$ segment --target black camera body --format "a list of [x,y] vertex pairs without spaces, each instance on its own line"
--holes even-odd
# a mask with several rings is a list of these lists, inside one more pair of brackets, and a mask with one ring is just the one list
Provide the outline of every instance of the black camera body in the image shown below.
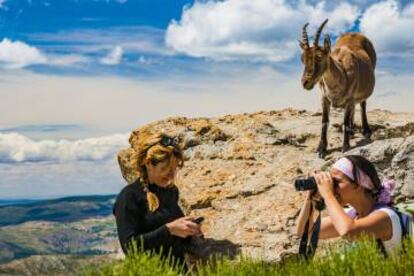
[[314,177],[311,177],[307,178],[300,178],[295,180],[295,189],[298,191],[317,190],[317,185],[316,180]]
[[[317,190],[317,184],[316,180],[312,175],[311,177],[305,178],[299,178],[295,180],[295,189],[298,191]],[[333,179],[333,185],[335,189],[338,187],[338,183],[337,180]]]

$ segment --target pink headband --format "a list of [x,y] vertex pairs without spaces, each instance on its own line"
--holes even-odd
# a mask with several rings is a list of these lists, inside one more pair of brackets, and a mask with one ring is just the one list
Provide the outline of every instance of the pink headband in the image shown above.
[[342,172],[343,173],[353,181],[357,181],[359,185],[369,190],[373,190],[374,186],[369,176],[367,175],[361,170],[357,168],[357,179],[354,179],[353,170],[353,165],[351,161],[344,157],[335,162],[334,166],[332,167]]
[[[389,179],[384,179],[381,184],[381,188],[377,200],[378,203],[386,204],[390,204],[392,200],[392,192],[396,185],[394,181]],[[336,163],[332,166],[343,173],[353,181],[355,181],[353,173],[353,165],[351,161],[344,157],[335,162]],[[374,190],[374,186],[372,181],[369,176],[364,173],[364,172],[357,168],[357,180],[358,184],[365,188],[369,190]]]

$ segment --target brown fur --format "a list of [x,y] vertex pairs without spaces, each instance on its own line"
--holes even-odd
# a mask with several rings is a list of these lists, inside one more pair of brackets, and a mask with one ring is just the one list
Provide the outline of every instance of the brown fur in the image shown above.
[[[321,140],[318,148],[319,156],[324,157],[326,153],[327,141],[327,128],[329,121],[329,112],[331,106],[345,109],[344,124],[345,128],[344,137],[343,151],[347,151],[350,147],[349,143],[349,139],[353,132],[353,120],[355,107],[356,103],[361,105],[361,114],[364,136],[369,138],[371,134],[367,120],[366,113],[366,101],[374,91],[375,79],[376,53],[370,40],[360,33],[347,33],[339,37],[331,51],[329,35],[325,36],[323,47],[319,46],[316,40],[312,48],[307,40],[306,24],[303,29],[303,40],[299,43],[303,50],[302,59],[305,67],[302,79],[304,89],[311,90],[317,82],[322,90],[322,105],[323,111]],[[316,36],[318,39],[321,31],[327,20],[319,28]]]
[[[368,56],[373,68],[375,69],[376,65],[376,53],[372,44],[370,40],[360,33],[346,33],[339,37],[335,44],[334,48],[345,46],[351,49],[352,51],[359,52],[360,49],[363,49]],[[362,52],[359,53],[363,54]]]

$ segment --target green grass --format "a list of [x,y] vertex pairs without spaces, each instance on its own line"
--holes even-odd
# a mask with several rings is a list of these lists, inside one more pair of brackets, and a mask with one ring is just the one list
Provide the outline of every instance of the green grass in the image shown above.
[[[197,266],[197,275],[207,276],[212,275],[302,275],[310,276],[329,275],[341,276],[344,275],[414,275],[414,244],[410,242],[406,242],[405,247],[405,253],[399,254],[393,257],[384,258],[378,250],[375,243],[367,240],[358,243],[355,247],[344,247],[343,244],[328,248],[318,249],[323,250],[323,254],[320,254],[311,261],[308,261],[294,257],[281,263],[267,263],[247,258],[240,257],[236,260],[231,260],[227,259],[218,261],[217,260],[213,266],[212,262],[202,265]],[[97,267],[89,266],[79,273],[86,276],[97,275],[185,275],[181,268],[172,268],[167,262],[163,261],[157,256],[153,256],[144,252],[136,252],[122,261],[116,261]]]
[[140,275],[147,276],[145,275],[169,276],[182,275],[184,274],[182,265],[181,267],[174,265],[174,261],[169,259],[163,261],[159,256],[155,256],[147,252],[138,252],[136,244],[133,249],[133,254],[127,258],[123,261],[110,263],[97,267],[91,266],[85,268],[79,273],[82,275],[132,275]]

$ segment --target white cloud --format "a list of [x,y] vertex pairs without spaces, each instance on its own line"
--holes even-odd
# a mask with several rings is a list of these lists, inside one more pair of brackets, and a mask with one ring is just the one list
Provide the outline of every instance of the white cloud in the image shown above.
[[123,27],[110,27],[102,29],[85,29],[85,28],[48,33],[40,33],[30,34],[29,39],[49,44],[47,48],[59,50],[64,49],[69,52],[73,52],[83,55],[94,55],[101,52],[109,53],[116,45],[121,47],[124,53],[135,53],[137,54],[170,56],[176,53],[165,46],[164,40],[165,34],[165,30],[146,26],[125,26]]
[[48,58],[48,63],[49,65],[62,66],[72,66],[84,64],[91,62],[91,59],[87,57],[81,55],[75,54],[71,54],[69,55],[49,55]]
[[[352,5],[357,5],[360,9],[364,9],[368,6],[374,3],[378,2],[378,0],[345,0],[347,1],[341,0],[328,0],[330,1],[325,1],[325,4],[327,8],[332,8],[344,2],[346,2]],[[322,1],[320,0],[307,0],[308,3],[316,4]],[[400,0],[403,1],[407,1],[405,0]]]
[[158,63],[158,61],[152,58],[141,55],[138,59],[138,63],[144,65],[152,65]]
[[409,4],[403,8],[396,0],[389,0],[374,4],[365,11],[361,19],[360,29],[364,33],[371,39],[376,49],[380,56],[389,57],[403,57],[414,58],[414,3]]
[[116,134],[109,136],[76,140],[72,141],[66,140],[48,140],[34,141],[27,137],[17,133],[0,133],[0,163],[34,162],[43,161],[96,161],[114,158],[118,150],[128,145],[128,134]]
[[102,64],[111,65],[115,65],[120,63],[122,59],[123,53],[123,48],[120,46],[116,46],[107,56],[103,57],[100,61]]
[[21,41],[12,41],[5,37],[0,43],[0,66],[7,69],[14,69],[23,68],[27,66],[38,64],[45,64],[59,66],[70,66],[78,64],[82,64],[86,63],[90,60],[85,56],[72,54],[68,55],[47,55],[34,46],[31,46]]
[[4,38],[0,43],[0,62],[4,67],[9,68],[21,68],[33,64],[37,64],[46,63],[47,59],[45,55],[44,55],[35,47],[29,45],[23,42],[17,41],[12,41],[6,38]]
[[166,44],[176,51],[197,57],[207,57],[215,59],[252,59],[282,61],[292,58],[298,51],[297,40],[300,36],[301,28],[305,22],[310,21],[309,33],[311,36],[325,18],[330,19],[325,31],[337,33],[348,29],[353,25],[359,14],[358,7],[343,2],[330,9],[326,8],[325,1],[313,5],[303,0],[295,4],[291,4],[281,0],[264,0],[260,1],[242,0],[228,0],[226,1],[217,1],[197,2],[190,7],[184,9],[180,22],[172,21],[168,27],[166,35]]

